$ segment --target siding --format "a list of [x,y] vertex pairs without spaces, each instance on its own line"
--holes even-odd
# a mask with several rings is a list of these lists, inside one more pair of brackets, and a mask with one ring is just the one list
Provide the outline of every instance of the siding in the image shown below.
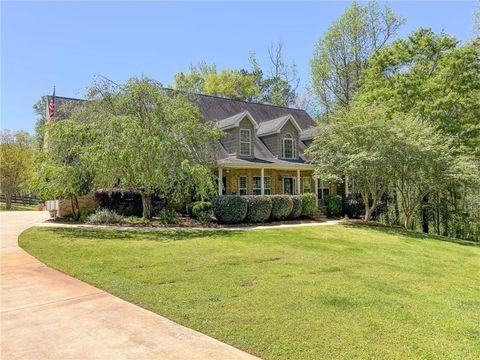
[[264,143],[273,155],[278,158],[282,158],[282,138],[286,133],[290,133],[293,137],[296,143],[296,155],[298,160],[299,150],[298,142],[299,140],[299,135],[297,130],[290,120],[283,126],[279,134],[269,135],[261,138]]
[[[224,131],[228,134],[221,138],[221,142],[224,147],[229,154],[237,154],[237,157],[242,158],[254,158],[253,143],[253,137],[256,136],[254,127],[248,118],[244,117],[240,122],[238,127]],[[251,135],[251,139],[250,148],[251,156],[240,156],[239,128],[245,128],[250,130]]]

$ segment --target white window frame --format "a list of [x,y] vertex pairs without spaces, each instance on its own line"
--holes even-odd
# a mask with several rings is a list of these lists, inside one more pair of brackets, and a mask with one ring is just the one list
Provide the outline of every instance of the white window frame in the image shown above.
[[308,184],[308,193],[312,193],[311,177],[303,177],[302,179],[302,183],[303,193],[307,193],[305,185]]
[[[295,159],[296,157],[296,143],[295,139],[291,133],[287,133],[283,135],[282,142],[282,157],[286,159]],[[292,148],[292,152],[291,157],[287,157],[286,154],[286,145],[287,141],[292,143],[291,144]]]
[[[248,177],[243,175],[240,175],[238,179],[238,194],[243,196],[244,195],[248,195]],[[242,178],[246,179],[245,180],[245,187],[242,187]],[[241,192],[244,191],[244,193]]]
[[[251,130],[246,128],[240,128],[239,131],[239,152],[241,156],[250,156],[251,154],[251,145],[252,139],[251,134]],[[248,142],[243,140],[242,139],[242,132],[247,132],[248,134]],[[246,153],[242,152],[242,145],[246,145],[244,144],[248,144],[248,153]]]
[[[261,195],[261,176],[254,176],[252,181],[253,187],[253,195]],[[269,176],[264,176],[264,195],[270,195],[271,193],[271,177]],[[259,183],[257,184],[256,184],[256,180]],[[255,185],[260,185],[257,187]]]

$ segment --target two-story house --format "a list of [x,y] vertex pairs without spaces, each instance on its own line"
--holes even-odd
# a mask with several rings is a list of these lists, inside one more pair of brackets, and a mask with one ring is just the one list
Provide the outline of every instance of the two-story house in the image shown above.
[[[196,95],[202,121],[216,121],[225,134],[221,139],[217,157],[217,168],[213,170],[218,174],[218,195],[233,194],[244,195],[316,193],[319,200],[336,188],[335,184],[330,185],[317,180],[313,175],[313,167],[307,162],[304,151],[316,135],[315,123],[306,111],[292,108],[235,100],[213,96]],[[63,102],[80,100],[55,96],[56,109]],[[48,121],[50,115],[47,107],[46,112]],[[50,96],[47,103],[50,103]]]

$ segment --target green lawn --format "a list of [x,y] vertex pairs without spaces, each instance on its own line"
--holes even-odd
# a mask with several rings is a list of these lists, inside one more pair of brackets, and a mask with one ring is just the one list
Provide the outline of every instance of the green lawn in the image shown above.
[[33,228],[21,234],[20,245],[43,262],[127,300],[242,349],[267,359],[440,359],[478,359],[480,355],[480,247],[425,238],[418,234],[380,228],[336,226],[313,227],[239,232],[131,232],[108,230]]
[[[38,205],[24,205],[20,204],[12,203],[12,207],[10,211],[35,211],[37,206]],[[0,202],[0,211],[6,211],[6,207],[4,202]]]

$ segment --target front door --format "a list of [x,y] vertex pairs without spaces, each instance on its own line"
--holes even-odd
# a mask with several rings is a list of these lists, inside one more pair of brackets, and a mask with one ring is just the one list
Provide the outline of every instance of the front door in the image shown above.
[[293,195],[294,193],[294,183],[293,178],[289,177],[284,177],[283,180],[283,193],[287,195]]

